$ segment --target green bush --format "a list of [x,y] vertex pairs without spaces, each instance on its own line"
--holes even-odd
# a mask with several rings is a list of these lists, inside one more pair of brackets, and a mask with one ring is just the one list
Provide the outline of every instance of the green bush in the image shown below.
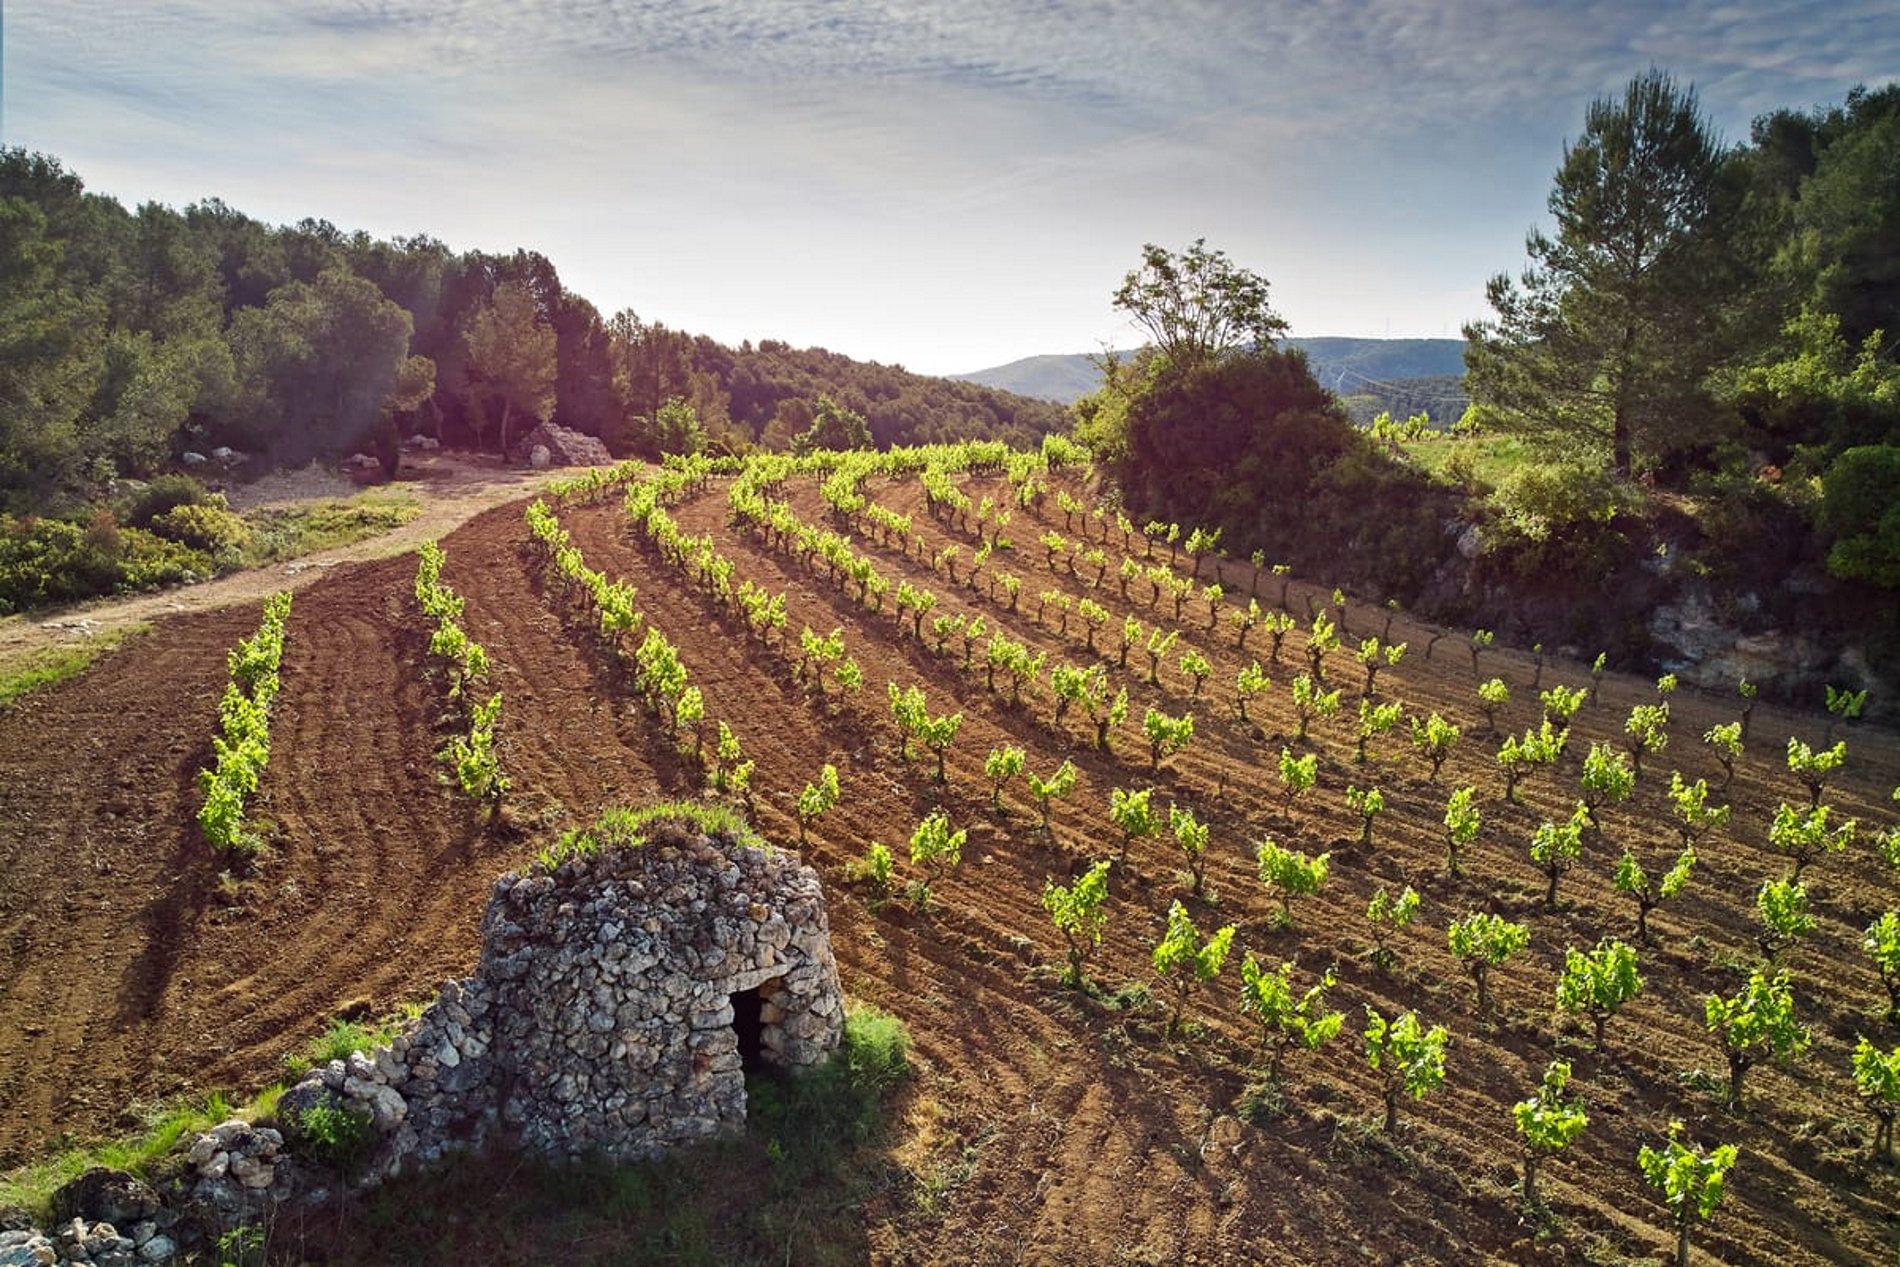
[[1900,445],[1869,445],[1846,449],[1827,469],[1823,480],[1822,523],[1836,537],[1827,557],[1828,572],[1839,578],[1869,582],[1885,588],[1900,588]]
[[165,474],[157,477],[125,498],[117,510],[122,523],[139,528],[150,528],[155,520],[180,507],[212,504],[223,505],[223,497],[213,494],[194,478],[184,474]]
[[116,592],[145,589],[211,575],[214,561],[204,553],[138,528],[120,527],[110,511],[101,510],[86,524],[65,520],[14,517],[0,513],[0,615],[51,604],[74,602]]
[[177,506],[153,518],[149,530],[161,537],[206,554],[235,561],[249,544],[251,533],[243,520],[224,507],[221,497],[211,502]]

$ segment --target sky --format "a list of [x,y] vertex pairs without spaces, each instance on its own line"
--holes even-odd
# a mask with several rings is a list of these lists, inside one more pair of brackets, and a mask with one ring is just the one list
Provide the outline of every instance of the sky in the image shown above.
[[936,374],[975,370],[1034,354],[1132,347],[1140,340],[1109,299],[1148,241],[1179,250],[1198,238],[1269,280],[1273,305],[1300,336],[1456,337],[1463,322],[1485,316],[1485,279],[1522,266],[1525,232],[1543,221],[1552,176],[1589,103],[1656,65],[1695,87],[1708,118],[1734,142],[1760,112],[1838,102],[1852,85],[1900,79],[1900,23],[1886,0],[834,0],[3,0],[0,142],[54,154],[98,193],[181,206],[210,196],[272,224],[317,217],[378,236],[430,234],[458,250],[540,250],[606,316],[620,310],[727,342],[771,337]]

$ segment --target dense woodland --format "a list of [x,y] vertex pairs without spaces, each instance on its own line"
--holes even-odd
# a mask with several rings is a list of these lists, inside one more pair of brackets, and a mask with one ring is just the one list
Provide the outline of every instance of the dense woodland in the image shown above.
[[[187,450],[228,446],[274,466],[379,449],[393,464],[399,438],[416,431],[458,444],[499,450],[543,419],[601,437],[616,454],[790,446],[830,403],[846,417],[861,416],[878,445],[993,436],[1028,443],[1065,424],[1061,410],[1045,403],[768,340],[733,348],[622,312],[607,318],[566,287],[547,258],[525,249],[508,256],[456,252],[429,236],[381,240],[316,219],[270,227],[213,198],[179,210],[149,202],[133,210],[87,189],[53,157],[14,149],[0,152],[0,509],[14,514],[72,509],[112,476],[148,477]],[[659,414],[674,399],[691,408],[690,419],[676,407],[663,426]]]

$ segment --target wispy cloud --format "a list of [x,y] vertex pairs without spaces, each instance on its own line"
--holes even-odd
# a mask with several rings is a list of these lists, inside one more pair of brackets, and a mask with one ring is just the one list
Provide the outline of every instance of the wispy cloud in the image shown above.
[[[8,132],[73,159],[89,177],[162,198],[217,194],[267,215],[361,216],[376,231],[428,229],[465,245],[544,244],[607,307],[627,300],[707,313],[710,278],[732,293],[723,330],[787,334],[833,322],[831,340],[894,337],[889,310],[916,296],[920,341],[1012,327],[1025,312],[1079,331],[1055,346],[1087,345],[1104,320],[1104,294],[1138,242],[1208,236],[1272,275],[1282,304],[1307,333],[1343,328],[1358,311],[1435,333],[1470,315],[1485,273],[1509,266],[1587,101],[1655,64],[1697,84],[1708,112],[1735,138],[1759,111],[1836,99],[1851,84],[1900,76],[1900,27],[1882,0],[1220,0],[319,0],[18,0],[8,9]],[[888,310],[867,318],[835,291],[841,262],[875,273],[852,284]]]

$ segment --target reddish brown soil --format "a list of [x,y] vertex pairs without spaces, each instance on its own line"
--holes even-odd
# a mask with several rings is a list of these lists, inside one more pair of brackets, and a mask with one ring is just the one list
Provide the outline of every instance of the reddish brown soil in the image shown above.
[[[1869,1128],[1845,1070],[1856,1031],[1895,1043],[1858,931],[1895,900],[1894,874],[1863,844],[1810,870],[1821,931],[1785,956],[1816,1043],[1799,1065],[1751,1071],[1747,1112],[1733,1116],[1682,1075],[1723,1066],[1700,1021],[1703,994],[1738,989],[1753,949],[1753,891],[1781,867],[1764,846],[1774,804],[1805,799],[1779,759],[1788,734],[1819,740],[1819,720],[1758,707],[1731,830],[1708,841],[1689,891],[1653,916],[1644,995],[1609,1023],[1607,1054],[1551,1014],[1563,950],[1630,933],[1634,905],[1608,882],[1623,843],[1660,858],[1671,837],[1660,788],[1671,768],[1721,781],[1697,735],[1736,714],[1735,700],[1678,692],[1669,750],[1649,761],[1634,805],[1614,807],[1550,914],[1524,846],[1539,817],[1567,811],[1587,740],[1613,738],[1650,683],[1613,677],[1579,719],[1561,770],[1528,779],[1520,806],[1505,803],[1460,633],[1422,654],[1430,631],[1398,619],[1412,654],[1380,677],[1380,694],[1464,723],[1466,736],[1435,787],[1397,734],[1356,765],[1348,722],[1319,726],[1320,785],[1289,813],[1273,764],[1295,726],[1286,687],[1304,658],[1304,636],[1291,634],[1254,728],[1232,719],[1231,682],[1244,657],[1190,605],[1183,636],[1215,664],[1202,699],[1171,662],[1150,687],[1140,655],[1112,673],[1134,701],[1111,755],[1093,751],[1080,718],[1054,728],[1047,691],[1017,707],[819,577],[731,532],[718,486],[675,512],[687,532],[711,532],[744,577],[789,594],[791,632],[840,626],[866,680],[859,699],[816,698],[732,621],[631,541],[617,506],[569,510],[563,519],[593,566],[637,584],[641,608],[679,645],[713,719],[727,719],[757,764],[755,818],[769,837],[796,840],[793,798],[824,761],[839,765],[845,796],[805,848],[831,888],[834,937],[846,988],[907,1021],[920,1071],[894,1151],[913,1188],[864,1210],[870,1258],[898,1262],[1523,1262],[1654,1254],[1670,1240],[1667,1212],[1637,1177],[1634,1152],[1681,1116],[1699,1140],[1742,1145],[1726,1204],[1696,1239],[1700,1261],[1808,1263],[1881,1260],[1900,1225],[1900,1179],[1863,1159]],[[406,558],[341,570],[297,597],[260,811],[277,822],[277,851],[230,909],[190,822],[229,645],[256,622],[252,608],[163,621],[129,653],[0,717],[0,1147],[18,1157],[60,1132],[111,1129],[127,1101],[201,1087],[256,1084],[350,999],[387,1007],[470,965],[487,884],[559,827],[612,803],[691,794],[698,776],[637,706],[585,619],[539,588],[518,506],[485,514],[447,539],[447,581],[467,597],[470,633],[489,647],[505,699],[503,761],[517,788],[511,824],[483,825],[436,773],[445,707],[424,671]],[[1118,848],[1104,811],[1110,788],[1154,784],[1214,824],[1209,902],[1189,902],[1201,926],[1240,925],[1229,970],[1190,1005],[1187,1036],[1164,1040],[1161,1010],[1116,1011],[1056,984],[1061,945],[1041,908],[1042,885]],[[1237,1117],[1254,1043],[1233,1004],[1242,949],[1310,975],[1337,964],[1347,1034],[1326,1051],[1292,1057],[1283,1113],[1255,1126]],[[1056,659],[1087,660],[1076,619],[1066,637],[1035,623],[1035,594],[1050,587],[1103,604],[1150,623],[1149,606],[1043,568],[1033,543],[1007,557],[1025,584],[1014,614],[906,554],[860,542],[886,573],[935,590],[940,611],[978,612]],[[1592,1126],[1539,1180],[1556,1216],[1541,1241],[1517,1212],[1510,1110],[1555,1054],[1573,1061]],[[1415,1010],[1454,1031],[1445,1091],[1404,1108],[1395,1140],[1379,1136],[1376,1082],[1359,1053],[1364,1005]],[[962,863],[925,914],[898,900],[873,912],[845,872],[873,839],[902,850],[915,819],[938,804],[971,832]],[[1108,938],[1090,973],[1111,987],[1153,980],[1147,957],[1182,882],[1170,842],[1142,843],[1115,876]],[[1445,923],[1476,908],[1529,922],[1531,950],[1492,973],[1497,1019],[1476,1021],[1469,980],[1444,948]],[[960,708],[966,718],[939,788],[925,760],[899,761],[885,703],[886,681],[925,686],[933,713]],[[1310,851],[1333,849],[1333,877],[1283,931],[1250,857],[1265,834]],[[1830,802],[1884,828],[1900,760],[1892,734],[1857,730]],[[1009,741],[1043,774],[1072,756],[1082,777],[1045,836],[1020,781],[992,813],[983,756]],[[1409,882],[1426,900],[1389,973],[1370,965],[1364,909],[1373,888]],[[1480,787],[1487,826],[1459,881],[1442,877],[1444,796],[1465,781]],[[1151,774],[1138,720],[1147,704],[1197,714],[1192,748]],[[1481,666],[1513,684],[1501,724],[1522,730],[1537,714],[1530,658],[1496,651]],[[1383,786],[1390,804],[1368,849],[1342,802],[1347,784]],[[923,515],[915,483],[876,484],[877,499],[913,514],[930,551],[963,538]],[[1329,671],[1353,709],[1361,673],[1335,653]],[[1062,516],[1018,512],[1012,535],[1025,544]],[[1587,682],[1578,665],[1549,663],[1542,684]],[[1379,633],[1384,612],[1350,615],[1352,634]],[[822,507],[808,485],[792,499],[814,521]]]

